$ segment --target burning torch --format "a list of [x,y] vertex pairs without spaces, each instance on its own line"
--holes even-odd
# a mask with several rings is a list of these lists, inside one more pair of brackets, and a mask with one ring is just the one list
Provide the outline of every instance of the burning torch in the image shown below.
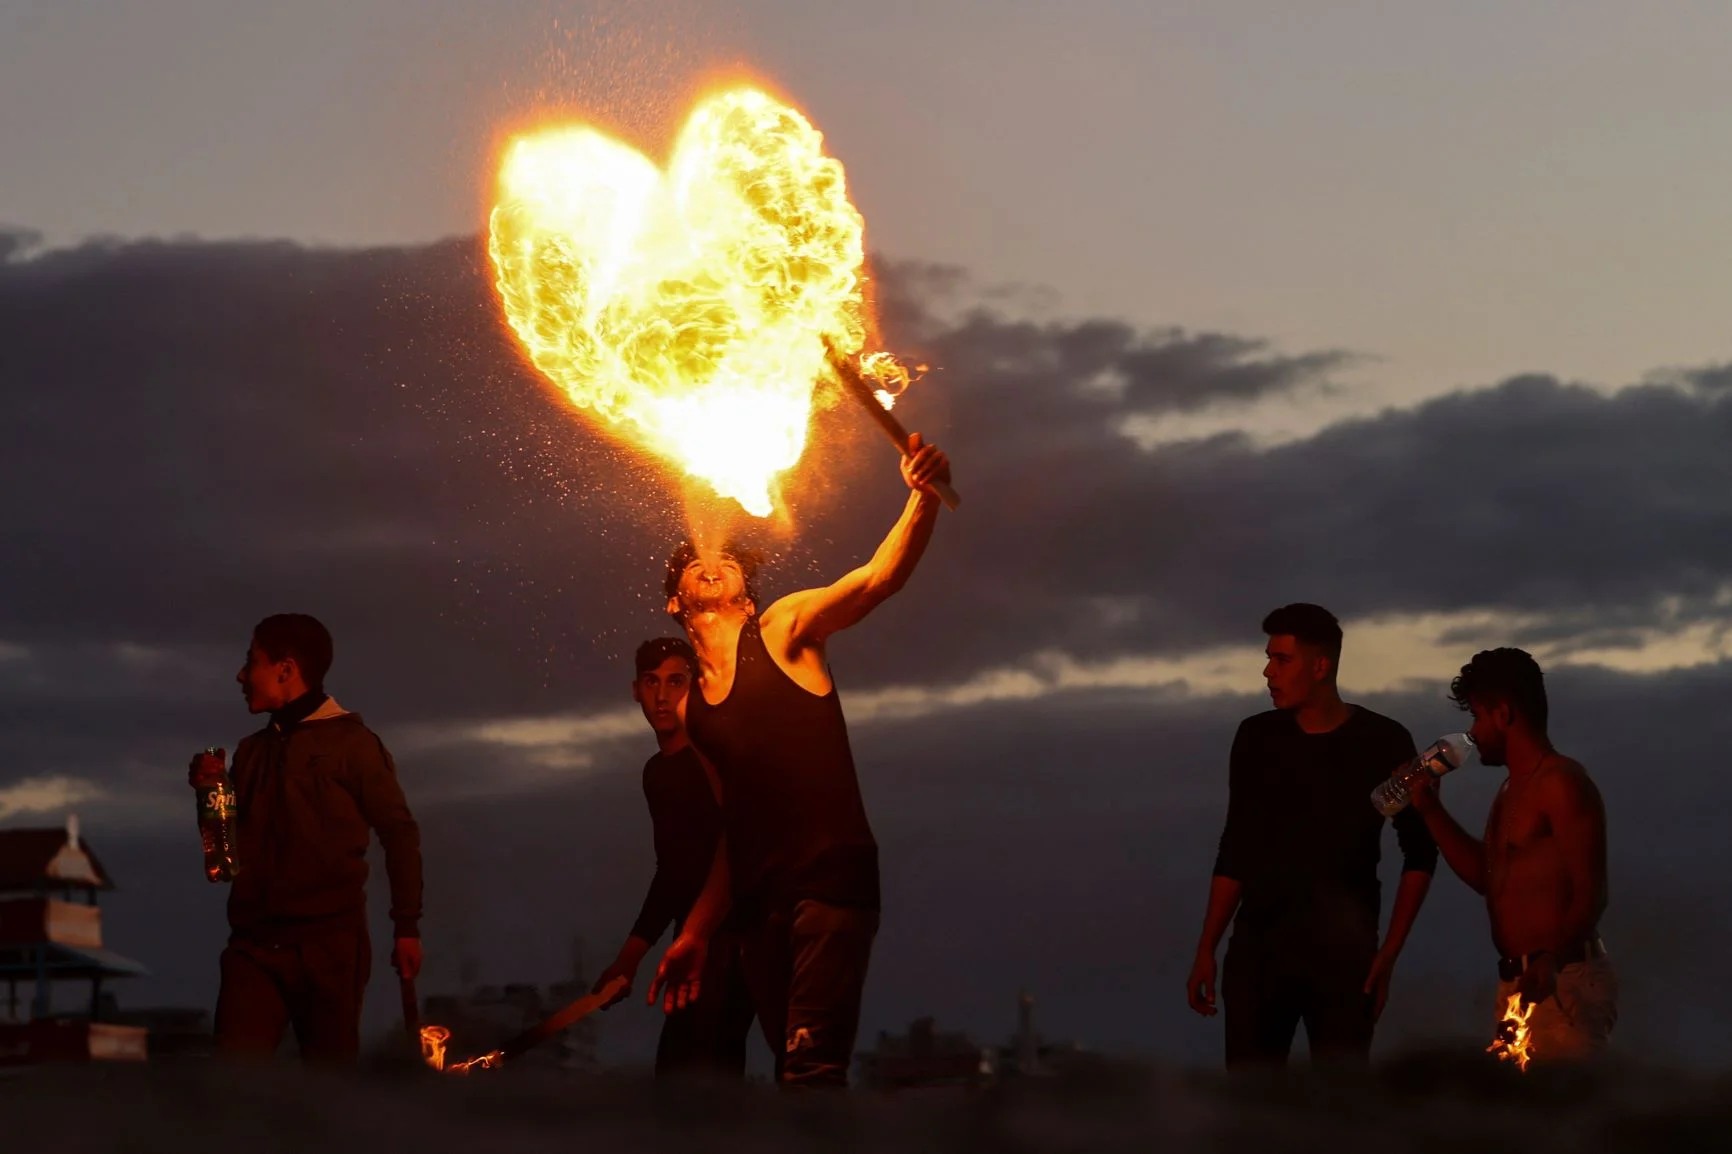
[[550,1039],[589,1014],[607,1005],[617,997],[624,994],[629,984],[624,977],[616,977],[600,990],[578,998],[504,1043],[500,1048],[462,1062],[447,1064],[445,1060],[450,1031],[440,1026],[422,1027],[419,1032],[424,1062],[433,1069],[450,1073],[465,1074],[476,1069],[493,1069]]
[[420,1046],[422,1042],[422,1034],[419,1015],[419,1002],[414,978],[399,976],[400,1001],[405,1033],[412,1046]]
[[[825,338],[827,357],[831,369],[846,389],[868,412],[903,457],[908,457],[909,434],[892,412],[884,405],[853,363],[837,349],[831,339]],[[933,487],[948,508],[954,510],[960,505],[960,497],[947,482],[934,482]]]

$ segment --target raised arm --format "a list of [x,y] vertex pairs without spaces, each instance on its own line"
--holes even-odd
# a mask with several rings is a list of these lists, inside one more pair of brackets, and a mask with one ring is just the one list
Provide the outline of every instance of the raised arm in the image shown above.
[[1445,861],[1464,883],[1483,896],[1489,885],[1485,842],[1469,834],[1444,808],[1440,799],[1437,779],[1422,775],[1412,790],[1412,807],[1419,813]]
[[902,461],[902,476],[912,490],[903,513],[870,560],[829,586],[790,594],[772,605],[763,615],[767,630],[774,619],[786,627],[788,652],[794,653],[821,646],[829,636],[855,624],[904,586],[920,561],[935,526],[941,502],[931,483],[949,480],[949,461],[937,446],[923,443],[918,432],[910,436],[910,452]]

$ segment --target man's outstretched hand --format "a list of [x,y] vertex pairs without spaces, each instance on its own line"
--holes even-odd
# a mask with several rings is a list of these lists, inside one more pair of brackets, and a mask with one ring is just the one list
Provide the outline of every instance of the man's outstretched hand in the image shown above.
[[659,1002],[666,1013],[686,1008],[698,999],[708,946],[707,941],[688,937],[682,933],[669,947],[658,966],[648,992],[647,1004],[654,1006]]
[[918,432],[910,434],[907,453],[902,457],[901,470],[904,480],[911,488],[929,496],[938,497],[933,483],[950,484],[950,465],[947,455],[935,445],[925,442]]
[[600,994],[611,983],[617,979],[623,980],[624,984],[619,990],[602,1008],[607,1009],[629,997],[635,984],[637,972],[645,955],[651,947],[649,943],[633,935],[628,938],[615,960],[601,972],[591,989],[591,994]]

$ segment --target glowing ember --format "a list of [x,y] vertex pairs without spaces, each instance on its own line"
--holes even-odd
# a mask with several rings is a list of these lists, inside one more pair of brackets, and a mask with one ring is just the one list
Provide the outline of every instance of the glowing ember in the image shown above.
[[1501,1061],[1513,1061],[1519,1070],[1525,1071],[1531,1059],[1529,1018],[1535,1007],[1533,1003],[1524,1006],[1519,991],[1510,995],[1493,1041],[1487,1048],[1487,1053],[1494,1053]]
[[502,1063],[504,1056],[503,1052],[495,1050],[466,1061],[453,1064],[446,1072],[456,1074],[465,1074],[474,1069],[490,1069],[495,1068]]
[[[823,136],[797,111],[756,90],[738,88],[702,100],[683,128],[665,173],[639,152],[589,127],[552,128],[517,138],[506,151],[490,226],[490,251],[505,315],[536,367],[578,406],[604,419],[614,431],[671,460],[759,517],[771,514],[773,480],[797,462],[806,443],[814,384],[824,372],[826,335],[849,356],[862,350],[866,330],[862,297],[863,219],[848,199],[842,165],[822,152]],[[879,373],[888,393],[899,391],[893,374]]]

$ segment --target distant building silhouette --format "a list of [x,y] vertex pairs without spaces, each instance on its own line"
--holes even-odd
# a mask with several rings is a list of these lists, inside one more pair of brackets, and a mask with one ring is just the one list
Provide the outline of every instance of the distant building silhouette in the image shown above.
[[1038,1077],[1066,1070],[1072,1059],[1087,1052],[1077,1043],[1049,1043],[1035,1031],[1033,997],[1024,991],[1018,997],[1017,1028],[1003,1047],[983,1046],[963,1031],[938,1031],[934,1017],[914,1019],[905,1035],[880,1032],[874,1049],[857,1053],[857,1080],[865,1087],[882,1090],[950,1087],[975,1089],[1018,1077]]

